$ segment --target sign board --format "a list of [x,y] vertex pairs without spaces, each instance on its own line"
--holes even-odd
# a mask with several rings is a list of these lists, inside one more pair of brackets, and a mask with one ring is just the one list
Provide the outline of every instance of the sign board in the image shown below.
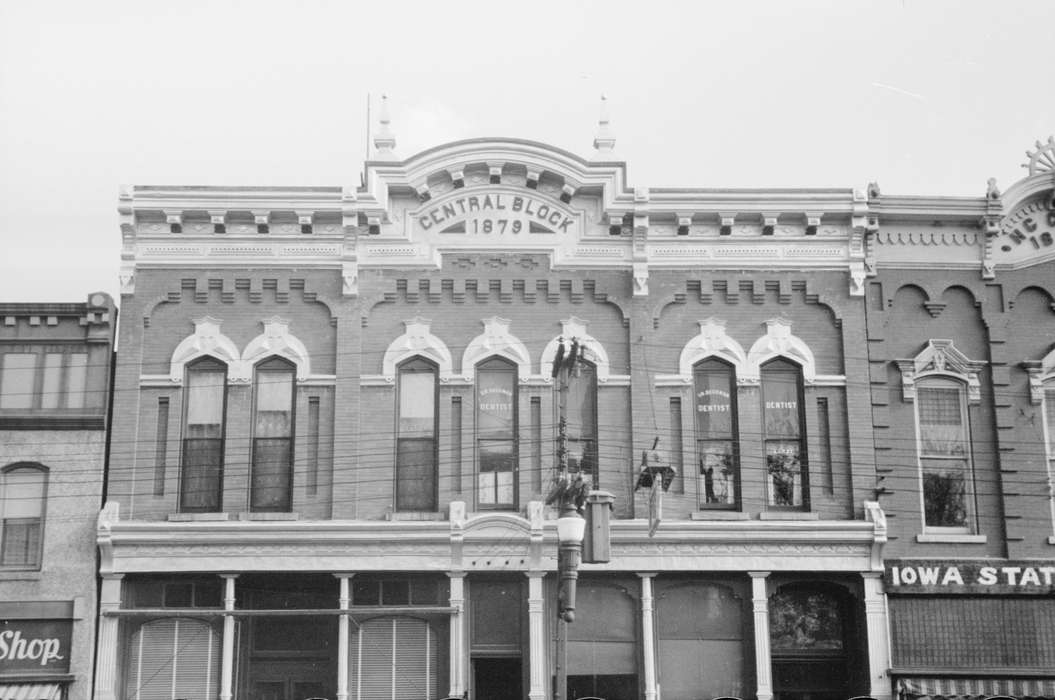
[[572,210],[559,201],[540,194],[531,194],[509,188],[494,187],[467,193],[463,190],[457,190],[436,200],[428,202],[412,215],[419,229],[428,233],[442,234],[444,238],[469,240],[478,245],[488,241],[522,241],[537,237],[555,236],[579,238],[582,227],[582,213]]
[[889,560],[885,561],[884,582],[887,594],[1004,594],[1035,594],[1044,595],[1055,594],[1055,562],[1048,560]]
[[73,621],[68,619],[29,620],[9,619],[0,621],[0,675],[19,673],[69,673],[72,630]]

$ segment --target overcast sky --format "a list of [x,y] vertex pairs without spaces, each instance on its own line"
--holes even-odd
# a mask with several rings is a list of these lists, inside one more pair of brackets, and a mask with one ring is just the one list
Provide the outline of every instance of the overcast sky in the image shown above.
[[400,158],[443,142],[474,136],[508,136],[540,140],[583,155],[590,154],[601,92],[608,95],[618,154],[627,161],[633,186],[788,187],[858,187],[877,179],[884,193],[981,195],[990,176],[1004,188],[1024,175],[1025,150],[1055,131],[1051,41],[1055,2],[897,0],[810,2],[702,2],[651,0],[483,2],[194,1],[115,0],[0,3],[0,237],[0,301],[83,301],[92,290],[116,293],[120,238],[116,205],[120,184],[356,185],[365,155],[367,95],[388,94]]

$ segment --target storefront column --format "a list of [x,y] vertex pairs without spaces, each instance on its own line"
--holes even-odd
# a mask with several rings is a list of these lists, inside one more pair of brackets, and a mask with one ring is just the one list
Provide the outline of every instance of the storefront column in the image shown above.
[[881,571],[862,573],[864,589],[864,596],[870,676],[869,681],[869,695],[877,700],[890,700],[892,693],[891,683],[888,673],[890,666],[890,648],[888,636],[888,618],[885,592],[883,588]]
[[528,600],[529,616],[529,659],[530,677],[529,700],[544,700],[546,696],[546,667],[547,655],[546,650],[543,585],[544,581],[544,572],[532,571],[527,573],[529,580],[529,596]]
[[[338,634],[337,685],[336,700],[347,700],[349,693],[349,670],[348,666],[349,648],[349,614],[340,614],[338,618]],[[353,574],[335,574],[339,582],[339,610],[344,611],[350,610],[350,579]]]
[[119,617],[111,614],[121,608],[121,590],[123,574],[103,574],[100,596],[100,610],[97,637],[95,690],[94,700],[117,700],[116,681],[118,674]]
[[756,696],[758,700],[772,700],[773,694],[772,683],[768,597],[767,580],[769,572],[749,572],[752,582],[752,600],[753,604],[757,690]]
[[466,660],[462,651],[465,632],[464,592],[465,572],[447,572],[450,579],[450,606],[455,609],[450,618],[450,696],[462,696],[465,688],[464,675]]
[[643,659],[644,665],[644,700],[656,700],[657,698],[654,632],[654,606],[652,581],[656,573],[639,573],[641,580],[642,632]]
[[[233,683],[235,628],[235,617],[230,614],[225,614],[223,620],[223,637],[221,663],[221,673],[220,700],[230,700],[233,696]],[[235,580],[238,574],[220,574],[224,581],[224,611],[231,612],[235,611]]]

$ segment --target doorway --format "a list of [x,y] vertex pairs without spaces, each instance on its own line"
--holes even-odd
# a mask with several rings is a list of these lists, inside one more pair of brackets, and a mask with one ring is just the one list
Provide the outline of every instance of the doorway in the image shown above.
[[473,661],[474,700],[507,700],[511,698],[522,697],[523,693],[522,682],[522,660],[518,657],[475,657]]

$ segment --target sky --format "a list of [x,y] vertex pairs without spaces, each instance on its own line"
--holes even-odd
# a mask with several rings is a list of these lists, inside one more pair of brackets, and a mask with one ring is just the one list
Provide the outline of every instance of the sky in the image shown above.
[[586,156],[591,153],[601,94],[607,95],[618,155],[627,162],[631,187],[855,187],[877,180],[885,194],[980,196],[993,176],[1003,189],[1025,175],[1026,150],[1055,132],[1055,91],[1051,83],[1050,29],[1055,19],[1055,2],[968,0],[776,1],[575,0],[400,2],[221,0],[111,0],[0,1],[0,241],[0,301],[84,301],[92,290],[118,295],[120,236],[116,206],[120,185],[357,185],[366,153],[366,102],[387,93],[400,158],[448,141],[482,135],[534,139]]

